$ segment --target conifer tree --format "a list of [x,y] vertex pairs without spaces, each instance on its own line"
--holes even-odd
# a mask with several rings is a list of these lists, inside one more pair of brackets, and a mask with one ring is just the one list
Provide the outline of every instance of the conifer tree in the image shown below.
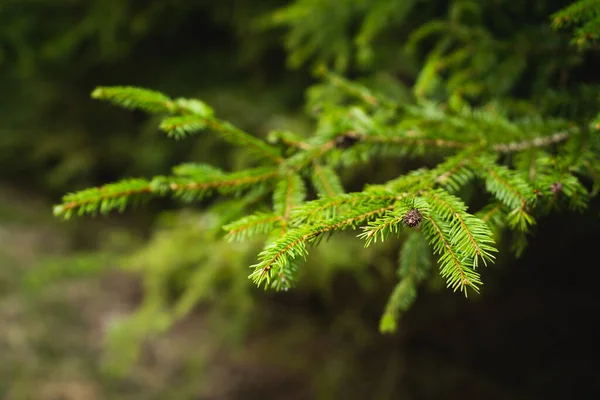
[[[419,71],[411,85],[397,84],[401,91],[379,90],[348,78],[353,57],[363,66],[372,61],[374,37],[386,26],[375,23],[391,12],[390,25],[407,17],[418,2],[377,1],[367,13],[353,42],[343,27],[364,10],[366,2],[348,2],[346,13],[337,14],[340,2],[298,0],[262,21],[266,24],[287,25],[292,65],[313,59],[322,64],[315,71],[321,81],[309,90],[308,109],[316,111],[315,129],[310,136],[288,131],[273,131],[265,141],[219,118],[211,107],[198,99],[174,98],[152,89],[125,86],[96,88],[91,96],[121,107],[160,116],[159,129],[174,140],[199,140],[209,132],[252,156],[252,167],[230,172],[203,163],[185,163],[174,167],[169,174],[148,178],[131,178],[65,195],[61,204],[54,208],[55,215],[65,217],[106,214],[159,197],[170,197],[186,203],[225,198],[231,199],[221,221],[225,240],[235,242],[263,236],[265,245],[248,276],[259,287],[281,290],[292,288],[311,246],[328,246],[323,240],[343,230],[353,230],[363,246],[375,246],[380,242],[402,236],[397,282],[381,319],[380,329],[385,332],[396,330],[398,316],[412,305],[420,285],[432,274],[439,273],[451,290],[467,294],[482,290],[481,268],[495,261],[502,235],[507,232],[518,255],[523,249],[537,220],[552,211],[584,210],[600,187],[600,92],[588,90],[596,108],[584,115],[560,116],[556,105],[571,101],[575,95],[558,91],[540,95],[533,86],[528,101],[512,96],[525,70],[522,54],[509,45],[517,38],[496,38],[482,23],[482,5],[471,1],[452,1],[447,16],[424,23],[410,34],[404,50],[418,59],[424,53]],[[383,183],[372,183],[357,191],[347,191],[342,172],[382,159],[415,160],[422,164]],[[587,45],[598,38],[598,1],[582,0],[552,15],[555,28],[577,23],[574,42]],[[315,14],[324,19],[332,13],[342,19],[325,33],[318,17],[310,23],[304,16],[318,4],[324,9]],[[559,59],[540,80],[565,67]],[[531,38],[521,36],[518,43],[530,44]]]

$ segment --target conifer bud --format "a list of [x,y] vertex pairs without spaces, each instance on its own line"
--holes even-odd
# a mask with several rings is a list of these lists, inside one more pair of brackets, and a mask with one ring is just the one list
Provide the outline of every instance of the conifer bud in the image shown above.
[[335,138],[335,146],[339,149],[345,149],[350,147],[360,140],[360,138],[356,132],[350,131],[342,135]]
[[412,228],[417,227],[419,226],[422,220],[422,214],[416,209],[412,209],[406,213],[403,218],[403,223],[407,226]]
[[551,189],[552,193],[557,194],[562,192],[563,188],[563,186],[561,182],[556,182],[551,184]]

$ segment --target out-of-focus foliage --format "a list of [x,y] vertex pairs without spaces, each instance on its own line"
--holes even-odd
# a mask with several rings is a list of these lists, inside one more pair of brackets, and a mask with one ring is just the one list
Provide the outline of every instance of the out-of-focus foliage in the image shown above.
[[[302,78],[285,79],[285,84],[279,84],[282,78],[281,58],[272,35],[252,29],[253,20],[274,6],[268,2],[225,1],[221,2],[152,1],[144,2],[127,0],[49,1],[3,1],[0,8],[0,84],[3,93],[0,103],[0,163],[12,166],[2,177],[17,182],[34,182],[37,186],[58,193],[68,188],[89,184],[101,177],[120,175],[122,171],[137,174],[160,170],[182,156],[200,157],[222,153],[220,157],[212,156],[216,162],[228,164],[222,147],[213,145],[209,140],[196,146],[165,146],[154,125],[135,115],[123,114],[108,118],[107,109],[92,107],[88,91],[99,84],[137,84],[172,90],[186,96],[199,95],[221,105],[223,112],[238,122],[259,128],[289,117],[283,114],[286,104],[296,104],[302,97]],[[133,145],[137,150],[134,158],[129,150]]]
[[574,34],[573,42],[581,48],[589,47],[595,43],[600,39],[600,1],[596,0],[581,0],[574,3],[552,15],[552,25],[556,28],[562,28],[568,26],[576,26]]
[[289,54],[289,64],[295,68],[311,60],[331,64],[337,71],[343,71],[355,65],[368,69],[383,69],[377,63],[386,59],[385,50],[397,51],[399,47],[397,42],[392,42],[392,34],[397,32],[406,34],[406,29],[398,31],[398,29],[416,17],[416,12],[428,14],[432,11],[432,7],[414,0],[401,1],[389,0],[370,1],[366,0],[297,0],[264,17],[261,22],[264,27],[283,26],[288,29],[285,35],[285,45]]

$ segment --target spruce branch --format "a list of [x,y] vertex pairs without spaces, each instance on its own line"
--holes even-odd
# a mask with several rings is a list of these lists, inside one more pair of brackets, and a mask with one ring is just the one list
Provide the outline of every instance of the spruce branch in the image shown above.
[[403,242],[398,254],[399,260],[398,277],[402,279],[408,277],[412,277],[417,283],[423,280],[429,275],[432,264],[433,265],[431,256],[432,254],[426,238],[420,230],[411,230]]
[[[396,134],[380,135],[365,135],[361,136],[361,141],[366,143],[387,144],[403,145],[408,146],[420,146],[428,148],[437,148],[460,149],[471,147],[473,146],[473,141],[458,141],[439,138],[432,138],[420,136],[416,131],[412,130],[400,135]],[[568,132],[557,132],[547,136],[540,136],[530,139],[523,140],[504,143],[488,143],[483,140],[479,141],[479,145],[486,145],[492,150],[501,153],[511,153],[518,152],[533,148],[545,147],[562,142],[572,135]]]
[[517,173],[502,165],[496,164],[494,159],[489,157],[481,157],[473,162],[477,167],[478,174],[485,180],[487,190],[510,209],[525,208],[527,204],[533,200],[533,188]]
[[314,145],[311,144],[306,150],[299,152],[286,159],[283,164],[284,166],[297,172],[302,170],[322,158],[335,148],[335,139],[332,139],[325,142]]
[[480,279],[480,275],[473,269],[474,261],[452,245],[452,237],[450,233],[451,229],[446,222],[432,214],[424,219],[421,229],[426,236],[433,247],[434,253],[441,255],[438,261],[440,268],[440,275],[447,280],[447,287],[451,288],[455,291],[460,289],[467,296],[467,287],[471,287],[475,292],[479,292],[479,287],[482,283]]
[[397,103],[388,97],[380,93],[374,93],[366,87],[346,79],[340,75],[330,71],[323,67],[321,67],[317,72],[330,84],[348,94],[359,99],[363,102],[373,107],[383,107],[394,108],[398,107]]
[[292,148],[296,148],[302,150],[307,150],[312,147],[310,143],[306,142],[304,138],[292,132],[288,131],[271,131],[268,136],[268,141],[271,143],[282,143],[287,146]]
[[250,189],[277,177],[279,173],[278,169],[270,168],[256,168],[229,174],[223,173],[213,168],[204,168],[196,166],[195,173],[203,169],[205,174],[190,176],[156,177],[151,180],[139,179],[128,179],[96,188],[92,188],[65,195],[61,204],[54,207],[54,215],[70,218],[75,211],[79,215],[89,214],[96,215],[100,212],[104,214],[114,210],[124,211],[128,204],[138,203],[151,197],[171,195],[184,201],[193,201],[198,200],[216,191],[224,195],[237,194],[244,190]]
[[552,26],[555,28],[560,28],[581,22],[594,17],[600,14],[600,0],[579,0],[553,14],[551,17],[552,21]]
[[423,167],[416,170],[411,171],[405,174],[391,180],[382,185],[369,185],[364,189],[367,191],[373,191],[388,190],[394,192],[415,192],[421,190],[430,188],[434,183],[437,176],[437,172],[427,168]]
[[600,0],[579,0],[560,10],[552,15],[552,28],[559,29],[569,26],[578,25],[574,33],[573,43],[582,48],[586,47],[592,42],[600,39]]
[[493,159],[484,156],[479,158],[475,163],[478,167],[478,173],[485,181],[486,189],[500,202],[505,205],[508,209],[507,219],[509,227],[523,231],[527,230],[529,226],[535,224],[535,220],[528,210],[535,200],[535,194],[534,190],[524,178],[516,172],[502,165],[497,165]]
[[469,144],[464,142],[423,137],[413,137],[409,136],[412,131],[410,131],[404,135],[389,135],[385,136],[381,135],[365,135],[361,137],[363,142],[381,144],[389,144],[411,146],[418,146],[444,148],[466,148]]
[[214,118],[211,114],[198,114],[194,114],[180,115],[164,118],[160,125],[160,129],[166,132],[168,136],[176,139],[180,139],[205,129],[210,129],[219,135],[226,141],[232,144],[246,148],[253,155],[279,163],[283,161],[279,152],[276,148],[261,140],[254,137],[231,124],[231,123]]
[[[289,174],[279,181],[273,193],[273,204],[275,213],[281,216],[286,225],[290,218],[292,210],[298,205],[303,202],[306,195],[306,190],[303,179],[297,174]],[[285,233],[286,226],[284,226],[283,230]]]
[[416,299],[417,291],[416,283],[413,277],[409,276],[401,280],[395,287],[389,298],[379,324],[379,329],[381,333],[393,333],[397,331],[398,320],[400,313],[408,310],[412,305]]
[[220,176],[196,176],[192,178],[184,177],[170,177],[156,178],[152,181],[163,188],[172,192],[174,196],[188,202],[199,200],[211,194],[215,191],[223,195],[237,195],[244,191],[255,188],[261,184],[267,184],[272,180],[279,176],[279,171],[277,168],[265,167],[260,167],[231,173]]
[[257,286],[265,285],[265,288],[269,286],[279,289],[287,288],[291,283],[292,274],[288,268],[296,268],[297,259],[306,257],[308,253],[307,245],[314,243],[324,235],[350,228],[355,228],[358,224],[382,214],[392,209],[395,205],[388,205],[375,209],[366,209],[355,210],[341,217],[333,218],[318,225],[306,225],[302,227],[289,230],[285,235],[266,246],[264,250],[258,255],[259,263],[250,267],[255,270],[249,276]]
[[257,235],[267,234],[274,230],[277,224],[282,224],[285,222],[282,216],[269,213],[258,213],[247,216],[241,218],[224,226],[223,229],[227,232],[226,239],[231,242],[234,241],[245,241]]
[[151,113],[167,113],[175,111],[176,107],[172,99],[162,93],[148,89],[125,86],[115,86],[113,87],[99,87],[94,90],[91,95],[92,98],[106,100],[114,104],[127,109],[139,109]]
[[587,208],[590,195],[587,189],[581,183],[578,178],[568,173],[556,174],[558,175],[547,177],[550,179],[544,179],[546,196],[551,199],[551,205],[556,205],[560,202],[561,198],[568,200],[568,205],[570,209],[577,211],[581,211]]
[[531,139],[525,140],[519,142],[501,143],[492,145],[494,151],[504,153],[517,152],[525,150],[539,147],[543,147],[558,143],[566,140],[571,134],[568,132],[558,132],[548,136],[542,136]]
[[387,303],[383,314],[380,320],[379,330],[383,333],[392,333],[397,330],[398,320],[401,314],[409,309],[416,297],[418,285],[429,275],[432,263],[430,248],[424,235],[419,231],[411,231],[403,242],[399,252],[399,263],[398,274],[400,281],[396,285]]
[[207,124],[207,119],[194,115],[177,115],[179,116],[168,117],[162,120],[158,128],[165,132],[166,132],[168,137],[176,139],[181,139],[206,128]]
[[393,210],[386,212],[383,217],[377,219],[368,224],[368,226],[363,227],[363,232],[357,236],[365,241],[365,247],[367,247],[373,243],[377,242],[378,238],[383,242],[386,239],[387,235],[392,233],[397,234],[401,226],[402,226],[404,217],[411,209],[410,207],[406,206],[404,207],[399,207]]
[[[434,260],[448,287],[466,294],[481,287],[479,266],[495,262],[496,242],[508,228],[517,253],[522,252],[537,217],[566,206],[581,211],[600,190],[600,119],[597,88],[584,84],[588,93],[550,96],[543,83],[555,76],[569,91],[573,86],[572,67],[583,60],[573,52],[562,61],[545,63],[532,86],[522,79],[532,49],[564,50],[559,36],[542,38],[548,31],[532,29],[497,38],[481,23],[489,10],[474,1],[457,1],[450,4],[448,18],[427,21],[409,35],[408,46],[416,61],[425,63],[420,72],[407,65],[399,78],[376,74],[364,77],[388,85],[381,93],[323,68],[319,72],[325,79],[308,91],[309,106],[317,123],[310,137],[286,131],[273,131],[265,141],[215,116],[213,109],[198,99],[172,98],[158,91],[122,86],[97,88],[91,96],[122,107],[158,114],[160,130],[173,139],[202,138],[201,131],[211,134],[256,156],[251,168],[230,173],[206,164],[189,163],[175,166],[170,174],[149,179],[130,179],[66,195],[53,212],[62,216],[105,213],[161,196],[192,203],[218,194],[227,200],[201,204],[210,208],[211,233],[224,233],[227,241],[241,241],[266,235],[266,243],[248,276],[257,285],[286,291],[293,283],[301,261],[312,247],[339,231],[354,229],[366,246],[395,237],[401,238],[397,281],[380,320],[381,332],[396,331],[399,317],[414,303],[420,285],[429,276]],[[296,48],[290,60],[297,65],[313,56],[335,62],[339,71],[350,65],[353,46],[359,50],[358,63],[367,61],[372,41],[390,11],[400,11],[390,18],[404,18],[417,1],[378,0],[373,8],[369,2],[348,0],[341,6],[333,0],[298,0],[271,16],[274,22],[294,25],[286,45]],[[600,0],[580,0],[553,15],[555,28],[574,26],[574,42],[582,46],[600,38]],[[398,174],[386,182],[379,182],[377,176],[369,177],[372,183],[346,194],[340,176],[356,177],[360,172],[346,168],[373,160]],[[199,286],[204,292],[221,273],[216,269],[192,272],[192,287],[173,308],[175,317],[182,317],[203,297],[195,292]],[[208,261],[232,260],[210,248]],[[308,179],[318,199],[306,201]],[[473,214],[465,202],[470,199],[483,208]],[[518,93],[534,93],[535,98],[527,100],[510,95]],[[353,45],[347,34],[356,26],[359,30]],[[368,8],[378,9],[362,19]],[[576,124],[555,115],[568,116]],[[594,182],[589,194],[588,179]],[[326,42],[328,49],[317,49]]]
[[113,210],[124,211],[128,204],[138,202],[146,198],[151,193],[155,190],[150,181],[143,179],[127,179],[114,183],[105,185],[98,188],[91,188],[65,195],[62,200],[62,204],[54,206],[54,216],[61,216],[68,220],[75,212],[79,215],[89,214],[96,215],[99,213],[105,214]]
[[507,214],[507,221],[510,228],[518,230],[524,233],[528,231],[529,227],[535,224],[535,220],[533,216],[526,212],[524,208],[519,207],[512,210]]
[[501,203],[491,203],[475,214],[479,218],[483,221],[492,226],[496,226],[501,225],[505,217],[504,213],[505,209],[505,205]]
[[143,88],[128,86],[113,86],[109,87],[98,87],[92,92],[91,97],[95,99],[107,100],[115,105],[130,109],[139,109],[150,113],[188,115],[192,114],[202,116],[207,118],[212,117],[214,111],[202,101],[195,99],[186,99],[182,98],[174,99],[160,92]]
[[406,216],[416,209],[418,211],[420,218],[426,218],[429,214],[429,204],[422,198],[415,197],[413,198],[406,198],[396,203],[394,209],[386,212],[383,216],[371,221],[367,226],[362,227],[363,231],[358,237],[365,240],[365,248],[378,240],[383,242],[390,233],[398,234],[400,228],[406,224]]
[[474,145],[448,158],[442,163],[438,164],[431,172],[431,176],[435,178],[435,183],[452,192],[456,192],[470,181],[475,175],[471,168],[472,160],[481,154],[481,147],[477,145]]
[[276,148],[261,140],[245,132],[226,121],[222,121],[214,117],[214,110],[199,100],[179,98],[174,100],[160,92],[134,87],[116,86],[112,87],[98,87],[92,93],[93,98],[107,100],[122,107],[130,109],[140,109],[150,113],[171,114],[163,119],[159,126],[161,130],[165,131],[169,137],[180,139],[204,129],[211,129],[229,143],[247,148],[254,155],[279,163],[283,161],[279,152]]
[[179,165],[172,168],[173,174],[177,176],[190,177],[192,178],[197,177],[205,177],[210,176],[215,178],[224,176],[227,173],[222,170],[211,165],[198,163],[184,163]]
[[243,147],[256,156],[267,159],[280,164],[283,160],[279,151],[274,147],[259,139],[258,139],[236,127],[232,124],[228,122],[215,119],[211,119],[207,120],[207,127],[219,134],[225,140],[235,145]]
[[466,212],[467,206],[457,197],[450,194],[443,190],[435,190],[421,194],[429,203],[436,214],[448,222],[450,228],[449,232],[452,246],[469,258],[473,260],[473,268],[477,268],[479,257],[487,266],[487,262],[493,262],[495,256],[491,253],[498,252],[494,246],[493,234],[484,221]]
[[353,210],[365,210],[377,208],[381,206],[387,206],[405,197],[408,194],[402,193],[397,193],[389,190],[381,189],[364,192],[355,192],[346,194],[342,194],[331,198],[324,198],[303,203],[292,212],[292,223],[296,226],[319,223],[322,221],[326,221]]
[[345,193],[340,179],[333,168],[319,164],[318,162],[313,162],[313,172],[311,176],[312,183],[317,192],[320,197],[333,197]]

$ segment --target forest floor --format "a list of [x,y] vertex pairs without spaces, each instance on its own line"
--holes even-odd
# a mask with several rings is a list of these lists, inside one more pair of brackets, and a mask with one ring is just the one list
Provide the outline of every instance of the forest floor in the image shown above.
[[77,276],[57,281],[53,274],[60,271],[60,260],[71,251],[73,236],[66,224],[53,218],[49,203],[6,188],[0,188],[0,400],[96,400],[110,398],[143,400],[171,398],[193,398],[197,380],[182,379],[181,371],[193,372],[200,361],[189,354],[189,349],[197,339],[189,326],[193,321],[186,322],[188,328],[174,330],[169,336],[152,343],[149,353],[162,362],[153,362],[152,356],[142,361],[126,377],[113,377],[104,370],[103,365],[105,331],[113,321],[134,309],[139,290],[137,281],[121,272],[108,270],[100,273],[83,271]]

